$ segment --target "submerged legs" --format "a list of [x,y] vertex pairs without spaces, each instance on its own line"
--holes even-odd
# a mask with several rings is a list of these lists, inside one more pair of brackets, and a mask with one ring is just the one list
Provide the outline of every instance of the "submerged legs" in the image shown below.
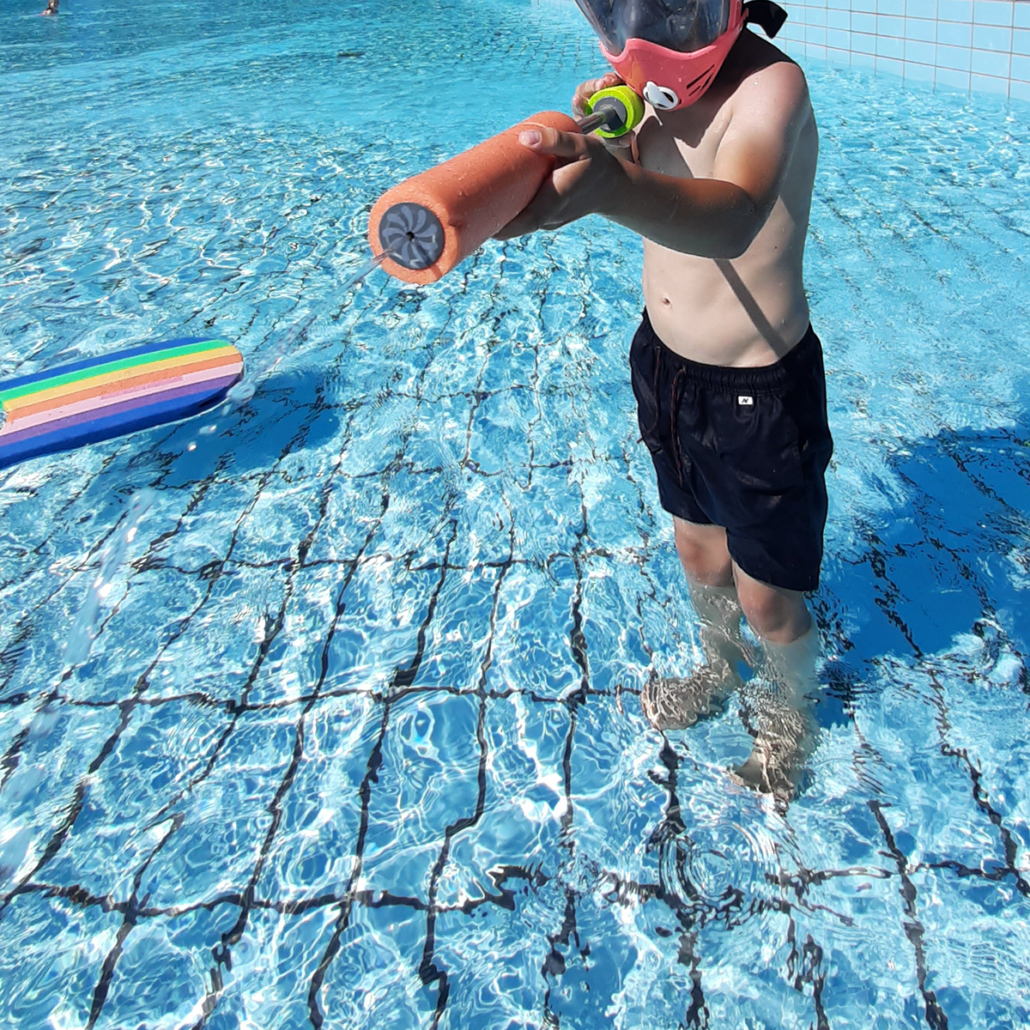
[[[793,796],[803,764],[813,748],[816,725],[807,696],[816,686],[815,668],[818,655],[818,638],[802,594],[770,586],[747,575],[729,557],[724,529],[713,526],[699,526],[674,518],[676,546],[688,580],[692,603],[700,621],[704,663],[687,678],[653,679],[645,688],[641,700],[647,718],[659,729],[682,729],[720,709],[730,695],[742,687],[742,716],[755,744],[750,757],[732,774],[738,782],[786,800]],[[741,632],[742,615],[760,639],[761,651],[756,655]],[[755,677],[745,685],[738,669],[742,661],[754,670]]]

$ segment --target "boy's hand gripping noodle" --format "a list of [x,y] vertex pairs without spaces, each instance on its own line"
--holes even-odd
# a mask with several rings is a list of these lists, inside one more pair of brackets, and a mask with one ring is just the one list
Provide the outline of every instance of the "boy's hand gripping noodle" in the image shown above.
[[607,135],[620,135],[618,121],[626,122],[622,133],[635,126],[643,115],[642,101],[626,87],[615,87],[591,97],[592,115],[582,123],[558,112],[542,112],[461,154],[402,183],[383,194],[372,209],[369,226],[369,242],[375,255],[389,254],[381,267],[403,281],[419,284],[435,283],[527,207],[555,166],[553,157],[532,151],[518,141],[521,131],[545,126],[569,133],[600,128]]

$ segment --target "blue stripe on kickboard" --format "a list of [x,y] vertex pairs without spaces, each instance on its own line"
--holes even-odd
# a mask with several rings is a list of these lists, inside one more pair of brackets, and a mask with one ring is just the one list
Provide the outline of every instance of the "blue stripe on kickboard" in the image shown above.
[[135,409],[131,414],[123,413],[87,422],[5,446],[0,437],[0,469],[37,456],[68,450],[88,444],[102,441],[189,417],[216,405],[223,400],[231,387],[227,386],[213,394],[201,392]]

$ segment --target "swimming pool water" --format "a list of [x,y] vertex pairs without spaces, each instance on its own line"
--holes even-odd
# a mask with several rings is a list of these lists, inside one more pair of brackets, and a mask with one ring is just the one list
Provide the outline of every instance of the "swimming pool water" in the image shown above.
[[[783,815],[724,776],[751,744],[735,711],[664,739],[644,719],[638,696],[652,669],[683,674],[700,658],[698,633],[635,421],[625,353],[641,304],[638,241],[598,219],[530,239],[491,245],[438,285],[412,289],[375,272],[352,291],[342,285],[363,264],[366,213],[385,187],[538,109],[565,105],[575,84],[601,67],[574,4],[502,0],[340,5],[67,0],[56,20],[20,0],[5,6],[0,44],[0,373],[6,377],[145,340],[218,334],[243,350],[257,394],[238,409],[5,470],[0,481],[0,1026],[69,1028],[520,1027],[973,1028],[1030,1026],[1030,776],[1026,618],[1030,585],[1030,339],[1027,105],[912,89],[853,70],[808,68],[823,144],[806,269],[815,325],[825,347],[835,451],[823,586],[813,601],[825,640],[818,742],[804,791]],[[64,646],[92,602],[97,633],[81,666],[69,669]]]

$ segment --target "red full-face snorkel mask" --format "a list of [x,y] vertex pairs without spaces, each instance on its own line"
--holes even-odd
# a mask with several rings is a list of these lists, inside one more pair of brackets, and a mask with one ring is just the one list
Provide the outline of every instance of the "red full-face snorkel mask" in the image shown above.
[[786,20],[786,13],[770,0],[670,0],[576,0],[600,39],[602,53],[622,79],[656,109],[666,111],[694,104],[710,86],[748,20],[758,22],[771,38]]

